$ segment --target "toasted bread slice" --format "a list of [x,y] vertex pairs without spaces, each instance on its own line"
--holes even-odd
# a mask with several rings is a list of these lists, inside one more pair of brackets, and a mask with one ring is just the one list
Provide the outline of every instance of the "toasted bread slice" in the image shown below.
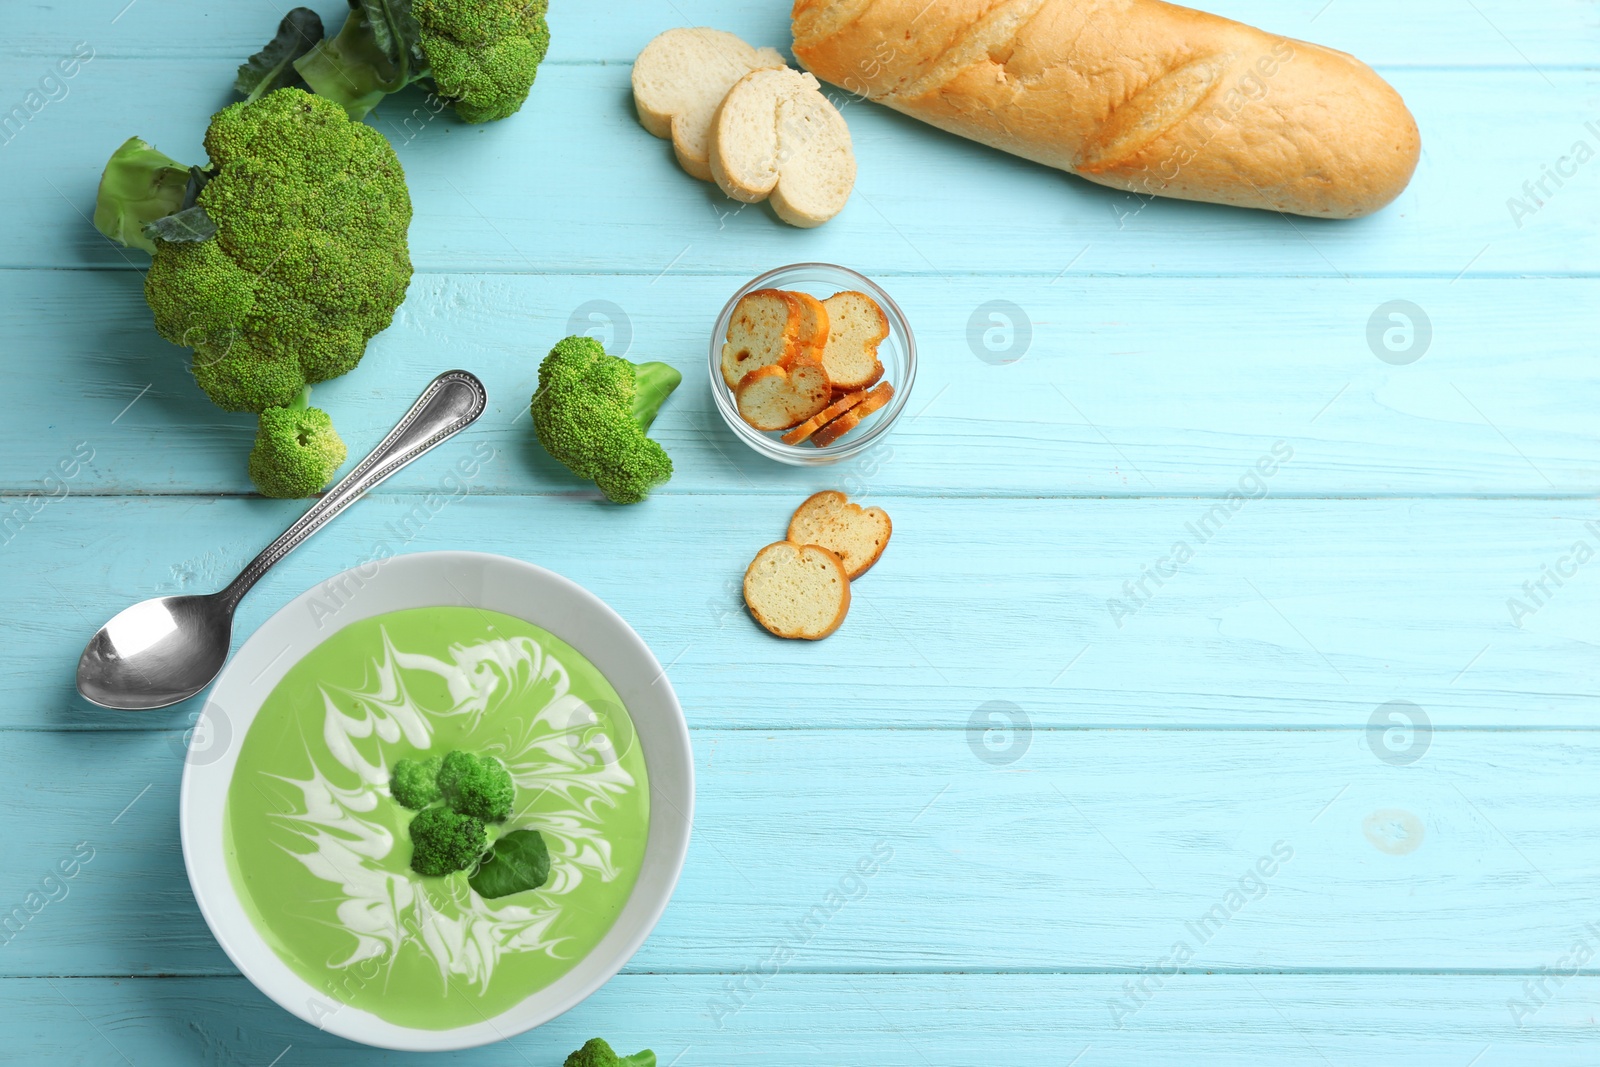
[[670,140],[680,166],[690,175],[706,181],[713,181],[708,157],[710,133],[715,111],[734,84],[753,70],[785,67],[785,59],[772,48],[754,48],[729,32],[701,27],[671,29],[655,37],[640,53],[632,69],[633,96],[641,123],[653,136]]
[[783,435],[782,440],[785,444],[796,445],[802,443],[823,426],[865,399],[869,393],[863,390],[847,394],[837,399],[822,411],[801,423]]
[[852,581],[868,570],[882,554],[892,533],[892,523],[886,512],[876,507],[868,508],[849,502],[845,494],[835,491],[824,491],[815,494],[802,503],[792,517],[787,534],[788,540],[795,543],[822,546],[839,557]]
[[721,368],[723,379],[730,389],[736,388],[742,379],[753,370],[791,360],[799,353],[802,310],[801,303],[788,293],[774,289],[762,289],[746,294],[737,304],[730,320],[722,353]]
[[828,312],[823,302],[807,293],[786,290],[801,306],[801,322],[798,340],[800,348],[818,361],[822,360],[830,332],[830,320]]
[[798,227],[816,227],[839,213],[847,203],[857,172],[848,126],[839,111],[825,98],[812,74],[785,69],[751,71],[729,90],[713,120],[709,158],[713,179],[726,195],[749,204],[768,199],[781,220]]
[[887,318],[879,305],[867,295],[857,291],[844,291],[835,294],[823,302],[829,317],[830,331],[822,359],[836,390],[846,392],[868,388],[882,376],[884,369],[878,355],[878,347],[890,332]]
[[776,636],[794,639],[818,640],[832,634],[844,620],[850,604],[850,582],[838,556],[824,547],[781,541],[762,548],[747,569],[743,585],[746,604],[755,620]]
[[817,447],[827,447],[855,428],[865,418],[889,402],[893,395],[893,388],[890,383],[881,382],[868,392],[867,397],[816,431],[810,438]]
[[775,364],[759,368],[745,375],[734,393],[739,414],[752,426],[763,431],[785,430],[795,426],[828,406],[831,398],[831,385],[820,362],[807,358],[797,358],[785,364]]

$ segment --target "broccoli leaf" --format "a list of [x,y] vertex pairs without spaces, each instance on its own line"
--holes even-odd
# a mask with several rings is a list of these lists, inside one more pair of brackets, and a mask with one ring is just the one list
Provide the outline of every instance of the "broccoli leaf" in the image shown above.
[[299,7],[291,10],[283,17],[272,40],[238,68],[234,89],[248,100],[254,100],[268,92],[285,87],[305,88],[305,83],[293,66],[294,62],[324,38],[324,28],[320,16],[309,8]]
[[153,241],[158,239],[173,243],[197,243],[211,239],[217,233],[217,226],[203,207],[197,204],[146,224],[142,229],[143,234]]
[[408,77],[414,79],[427,69],[427,62],[420,47],[421,29],[413,14],[411,0],[351,0],[351,6],[361,11],[365,16],[376,44],[397,66],[409,72]]
[[469,878],[469,885],[483,898],[492,899],[541,887],[548,880],[550,859],[542,834],[535,830],[516,830],[499,837],[484,857],[479,867]]
[[411,0],[348,0],[352,9],[338,33],[321,41],[293,64],[312,92],[339,103],[352,119],[361,120],[386,96],[425,76],[429,71],[421,49],[421,31],[411,11]]
[[653,1051],[647,1049],[631,1056],[619,1058],[619,1064],[623,1067],[656,1067],[657,1059]]

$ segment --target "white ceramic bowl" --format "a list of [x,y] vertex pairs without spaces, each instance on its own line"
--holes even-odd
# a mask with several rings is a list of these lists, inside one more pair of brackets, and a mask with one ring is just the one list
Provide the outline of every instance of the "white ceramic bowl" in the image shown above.
[[[328,1032],[361,1043],[399,1050],[442,1051],[484,1045],[534,1028],[572,1008],[616,974],[640,947],[668,903],[685,860],[693,814],[693,762],[686,722],[668,679],[648,647],[624,620],[593,594],[552,572],[515,559],[474,552],[428,552],[401,556],[349,570],[303,593],[271,617],[239,649],[212,689],[186,758],[180,800],[180,835],[189,879],[201,911],[222,948],[245,976],[283,1008]],[[650,821],[642,870],[621,915],[596,948],[560,979],[489,1020],[449,1030],[409,1029],[334,1000],[298,976],[273,951],[247,915],[228,872],[223,843],[224,803],[242,742],[263,701],[293,665],[339,628],[364,618],[403,609],[443,605],[476,607],[501,612],[544,627],[575,647],[610,681],[630,715],[645,760],[650,788]],[[315,626],[312,601],[326,605],[330,589],[342,602],[335,625]]]
[[[848,459],[868,449],[888,434],[909,399],[916,374],[917,356],[914,335],[901,309],[883,288],[860,273],[838,265],[823,263],[801,263],[775,268],[747,282],[732,295],[713,326],[709,355],[710,383],[715,403],[726,424],[741,441],[764,456],[793,465],[825,465]],[[882,309],[889,324],[889,336],[879,345],[879,357],[884,366],[883,380],[893,385],[895,395],[884,408],[867,417],[862,424],[828,447],[818,447],[808,441],[794,446],[781,442],[782,433],[756,430],[739,415],[733,392],[726,384],[721,374],[721,352],[736,303],[749,292],[765,288],[801,291],[823,300],[841,290],[855,290],[869,295]]]

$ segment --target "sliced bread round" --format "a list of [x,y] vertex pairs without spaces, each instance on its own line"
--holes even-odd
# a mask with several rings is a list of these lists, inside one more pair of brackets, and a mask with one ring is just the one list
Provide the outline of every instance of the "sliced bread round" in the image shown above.
[[788,540],[795,543],[822,546],[838,556],[852,581],[865,572],[881,557],[892,533],[892,523],[886,512],[877,507],[865,508],[848,500],[844,493],[833,491],[824,491],[815,494],[802,503],[792,517],[787,534]]
[[852,391],[869,387],[882,376],[884,369],[878,355],[878,347],[890,332],[889,323],[880,306],[870,297],[858,291],[841,291],[823,302],[829,318],[830,328],[822,359],[837,392]]
[[765,366],[746,374],[735,392],[736,408],[748,424],[762,431],[786,430],[803,422],[828,406],[832,394],[831,385],[820,362],[813,359],[794,359],[787,363]]
[[761,289],[745,294],[735,307],[727,331],[721,361],[722,376],[729,388],[736,388],[744,377],[754,370],[790,360],[800,351],[802,305],[790,293],[774,289]]
[[632,74],[633,95],[641,124],[654,136],[671,140],[679,165],[693,177],[712,182],[709,158],[710,131],[717,108],[733,85],[752,70],[785,67],[784,57],[771,48],[754,48],[733,34],[704,27],[671,29],[657,36],[641,51],[634,64]]
[[754,71],[744,76],[726,95],[713,120],[709,161],[714,180],[726,195],[749,204],[769,199],[781,220],[798,227],[816,227],[842,211],[854,185],[856,167],[848,126],[839,111],[826,99],[812,75],[787,69]]
[[762,548],[746,570],[743,586],[745,601],[752,615],[762,626],[779,637],[812,640],[824,638],[835,631],[845,618],[850,604],[850,581],[838,556],[823,547],[781,541]]

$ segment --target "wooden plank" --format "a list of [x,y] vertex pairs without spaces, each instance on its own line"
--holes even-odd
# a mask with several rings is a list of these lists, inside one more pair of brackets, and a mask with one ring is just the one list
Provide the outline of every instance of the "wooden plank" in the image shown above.
[[[1477,0],[1468,14],[1449,0],[1416,0],[1399,6],[1376,0],[1344,0],[1329,6],[1322,0],[1205,0],[1194,5],[1280,33],[1349,51],[1371,63],[1389,65],[1588,66],[1600,23],[1593,6],[1581,0],[1542,0],[1537,6],[1510,0]],[[192,11],[167,5],[129,5],[126,0],[82,0],[68,8],[35,3],[0,48],[0,56],[53,58],[60,49],[87,37],[104,54],[137,58],[215,58],[236,65],[271,36],[275,14],[265,8],[221,12],[197,19]],[[677,25],[710,25],[786,51],[790,41],[788,5],[780,0],[759,5],[733,0],[700,0],[617,16],[613,10],[597,5],[552,3],[550,63],[597,61],[629,63],[651,35]],[[311,3],[332,29],[341,23],[346,9],[336,2]]]
[[[469,368],[486,379],[493,407],[469,438],[506,454],[474,483],[482,492],[563,494],[582,487],[534,444],[525,408],[541,357],[558,337],[589,329],[630,358],[673,362],[686,376],[652,431],[675,458],[676,475],[662,493],[796,493],[810,486],[864,478],[880,491],[956,495],[1224,495],[1279,440],[1295,454],[1271,483],[1274,494],[1590,494],[1600,481],[1600,442],[1591,430],[1600,395],[1591,323],[1572,309],[1600,305],[1600,283],[1592,279],[1421,280],[888,277],[883,281],[905,310],[921,343],[920,369],[906,413],[886,447],[854,466],[824,473],[785,467],[754,455],[730,432],[712,406],[705,360],[711,325],[738,280],[713,276],[621,277],[493,275],[418,276],[394,326],[376,339],[360,369],[315,391],[350,446],[352,463],[385,433],[425,381],[449,365]],[[0,271],[0,330],[27,356],[10,369],[11,412],[0,428],[0,487],[14,495],[42,491],[41,479],[81,442],[95,457],[70,483],[77,493],[245,493],[253,417],[220,412],[193,386],[185,352],[155,335],[137,277],[128,272]],[[425,462],[389,484],[402,492],[430,492],[440,472]],[[1409,334],[1383,311],[1397,299],[1415,304]]]
[[[1012,1061],[1102,1067],[1132,1063],[1215,1065],[1266,1063],[1294,1067],[1405,1062],[1416,1067],[1461,1067],[1479,1055],[1481,1063],[1538,1063],[1544,1067],[1589,1067],[1593,1062],[1592,1005],[1600,987],[1595,977],[1568,978],[1543,1007],[1517,1027],[1505,1002],[1521,998],[1521,978],[1513,976],[1186,975],[1169,983],[1136,1018],[1115,1029],[1105,1002],[1118,991],[1122,976],[1032,975],[780,975],[766,983],[743,1010],[716,1025],[710,1007],[729,975],[621,975],[570,1013],[528,1034],[483,1049],[429,1055],[430,1065],[555,1064],[590,1036],[605,1034],[621,1052],[651,1046],[663,1066],[714,1067],[736,1062],[791,1067],[872,1062],[883,1067],[962,1067],[991,1062],[999,1049]],[[277,1008],[240,978],[114,979],[17,979],[0,982],[0,999],[10,1024],[9,1050],[22,1062],[101,1067],[119,1054],[134,1064],[192,1063],[265,1064],[282,1054],[284,1063],[335,1062],[345,1067],[395,1063],[395,1055],[324,1035]]]
[[[583,583],[628,618],[669,668],[694,724],[723,727],[959,728],[988,700],[1012,701],[1040,727],[1365,727],[1381,706],[1399,698],[1420,705],[1435,726],[1593,726],[1596,691],[1592,652],[1600,640],[1600,586],[1574,544],[1600,545],[1592,502],[1250,500],[1231,518],[1207,500],[992,501],[877,496],[869,487],[862,499],[884,503],[895,521],[894,541],[877,566],[857,583],[851,616],[836,635],[818,644],[774,640],[747,618],[737,582],[757,548],[780,537],[800,497],[668,497],[625,510],[579,500],[380,496],[365,501],[275,569],[243,604],[234,635],[240,641],[291,596],[379,553],[467,547],[525,558]],[[157,594],[217,589],[300,510],[292,503],[252,500],[69,498],[45,507],[5,548],[13,623],[0,669],[0,725],[15,728],[171,728],[191,709],[133,717],[108,715],[73,696],[72,671],[88,633],[132,600]],[[1142,573],[1165,557],[1175,574],[1159,588]],[[434,466],[435,476],[469,448],[451,444]],[[1176,568],[1172,545],[1190,543],[1195,557]],[[1572,570],[1559,588],[1545,574]]]
[[[872,104],[846,105],[861,172],[853,201],[836,220],[813,232],[784,227],[763,206],[744,209],[676,169],[668,146],[642,132],[632,111],[626,64],[554,66],[540,78],[527,112],[514,121],[471,129],[430,115],[417,92],[372,120],[397,144],[417,209],[411,232],[413,259],[423,271],[670,273],[675,270],[747,275],[781,263],[818,260],[844,263],[869,272],[1091,274],[1383,276],[1595,272],[1600,263],[1600,211],[1593,193],[1600,166],[1583,165],[1559,188],[1547,182],[1538,210],[1523,188],[1587,138],[1591,154],[1600,138],[1584,125],[1600,118],[1600,72],[1589,70],[1398,70],[1391,73],[1424,130],[1425,155],[1416,180],[1394,205],[1366,221],[1317,222],[1207,205],[1140,200],[959,140]],[[107,56],[82,68],[68,97],[39,111],[0,154],[13,204],[0,220],[0,267],[139,267],[144,255],[115,248],[88,225],[99,173],[111,151],[129,134],[140,134],[174,157],[199,162],[205,121],[227,95],[190,89],[227,80],[226,60],[128,60]],[[0,100],[22,96],[28,83],[14,74],[0,84]],[[1513,215],[1510,199],[1524,200],[1531,214]]]
[[[1009,764],[984,760],[962,728],[915,731],[695,730],[697,805],[692,853],[671,907],[629,970],[734,972],[764,966],[779,941],[795,941],[794,969],[853,972],[1188,970],[1538,971],[1586,937],[1600,942],[1592,893],[1600,856],[1589,844],[1600,827],[1600,783],[1577,771],[1600,756],[1600,732],[1455,730],[1435,734],[1423,758],[1402,766],[1376,758],[1359,731],[1034,731],[1022,756]],[[0,953],[0,974],[149,975],[230,971],[191,900],[176,838],[177,732],[134,731],[101,733],[90,746],[74,732],[14,731],[5,736],[16,788],[0,900],[19,904],[74,850],[93,850],[61,899],[38,908]],[[854,875],[863,856],[880,868],[868,879]]]

